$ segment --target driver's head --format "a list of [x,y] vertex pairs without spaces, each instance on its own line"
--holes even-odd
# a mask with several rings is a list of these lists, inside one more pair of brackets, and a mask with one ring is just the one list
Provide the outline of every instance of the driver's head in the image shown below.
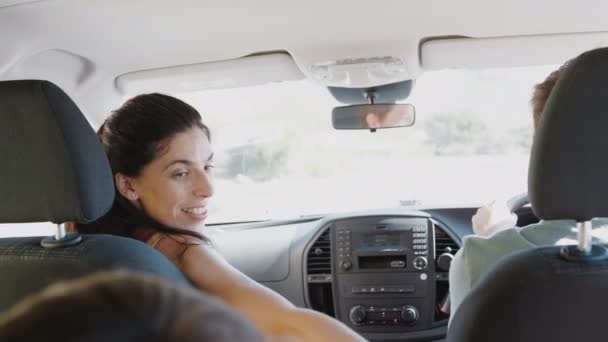
[[566,68],[569,62],[566,62],[558,69],[549,74],[546,79],[542,82],[534,86],[533,94],[532,98],[530,102],[532,106],[533,115],[533,119],[534,129],[537,129],[540,121],[541,115],[544,109],[548,99],[553,89]]
[[365,123],[367,128],[374,128],[395,127],[399,126],[406,125],[407,119],[402,113],[402,112],[396,109],[393,109],[381,114],[374,112],[367,113],[365,117]]
[[70,342],[133,341],[159,342],[163,341],[263,341],[262,335],[252,324],[219,300],[190,287],[177,285],[152,277],[123,272],[106,272],[76,280],[59,283],[25,299],[0,317],[0,341],[46,341],[53,340]]
[[365,123],[367,127],[367,128],[374,129],[381,128],[382,126],[382,121],[380,115],[374,112],[370,112],[365,115]]

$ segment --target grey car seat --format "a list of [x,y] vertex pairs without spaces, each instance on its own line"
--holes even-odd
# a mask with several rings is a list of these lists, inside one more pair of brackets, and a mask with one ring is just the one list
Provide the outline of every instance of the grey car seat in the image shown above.
[[108,211],[114,199],[114,186],[109,163],[95,133],[79,109],[66,93],[50,82],[34,80],[0,82],[0,178],[0,223],[52,222],[57,224],[57,232],[54,237],[0,238],[0,312],[6,309],[25,296],[61,279],[74,278],[101,270],[123,268],[150,273],[182,283],[189,283],[184,275],[164,256],[146,245],[133,239],[104,235],[89,235],[65,234],[63,222],[90,222],[100,217]]

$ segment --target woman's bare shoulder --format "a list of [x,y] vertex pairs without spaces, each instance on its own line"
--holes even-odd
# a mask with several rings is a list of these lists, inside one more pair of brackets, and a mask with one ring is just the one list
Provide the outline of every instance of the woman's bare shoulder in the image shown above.
[[208,243],[197,238],[181,234],[171,234],[162,232],[158,232],[147,241],[148,244],[163,254],[179,267],[182,268],[187,260],[185,256],[186,251],[192,249],[200,249],[204,252]]

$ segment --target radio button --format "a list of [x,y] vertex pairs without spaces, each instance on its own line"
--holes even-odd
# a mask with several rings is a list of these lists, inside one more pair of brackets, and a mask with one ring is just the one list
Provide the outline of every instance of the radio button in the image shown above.
[[428,265],[426,258],[421,256],[419,256],[415,258],[413,262],[414,266],[415,269],[420,270],[424,270]]
[[364,307],[360,305],[356,305],[351,308],[349,314],[349,318],[351,322],[355,325],[361,325],[365,322],[366,318],[366,311]]
[[414,285],[409,285],[401,287],[399,289],[400,294],[401,293],[413,293],[415,292],[415,288]]
[[418,311],[415,306],[409,305],[408,305],[403,307],[401,313],[401,317],[405,323],[410,324],[411,324],[418,320],[419,315]]
[[393,268],[404,268],[406,265],[405,261],[401,260],[394,260],[390,262],[390,267]]
[[352,262],[349,260],[344,260],[341,264],[341,268],[346,271],[350,270],[352,267]]

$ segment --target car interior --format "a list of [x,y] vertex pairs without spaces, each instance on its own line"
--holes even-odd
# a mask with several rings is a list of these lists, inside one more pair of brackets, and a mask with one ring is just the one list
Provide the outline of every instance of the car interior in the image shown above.
[[[607,253],[603,246],[590,244],[588,221],[608,215],[603,178],[607,165],[600,157],[608,142],[603,134],[605,102],[602,92],[608,75],[608,53],[604,48],[582,55],[571,63],[543,112],[543,121],[534,134],[529,102],[533,87],[565,62],[586,51],[608,46],[607,2],[589,1],[589,5],[549,1],[493,3],[471,0],[456,3],[335,1],[329,2],[234,1],[0,0],[0,157],[3,161],[0,177],[0,313],[49,284],[102,270],[122,268],[151,273],[185,285],[189,280],[164,256],[140,241],[116,236],[65,232],[67,222],[92,222],[109,210],[115,195],[112,170],[94,132],[114,110],[134,95],[157,92],[175,96],[197,107],[210,127],[217,160],[216,189],[205,233],[229,263],[251,278],[281,295],[298,307],[309,308],[338,319],[370,341],[531,341],[604,340],[601,322]],[[579,234],[579,245],[540,247],[506,257],[483,277],[456,312],[450,312],[449,275],[451,261],[473,230],[471,219],[479,207],[499,199],[519,228],[545,220],[576,220]]]

